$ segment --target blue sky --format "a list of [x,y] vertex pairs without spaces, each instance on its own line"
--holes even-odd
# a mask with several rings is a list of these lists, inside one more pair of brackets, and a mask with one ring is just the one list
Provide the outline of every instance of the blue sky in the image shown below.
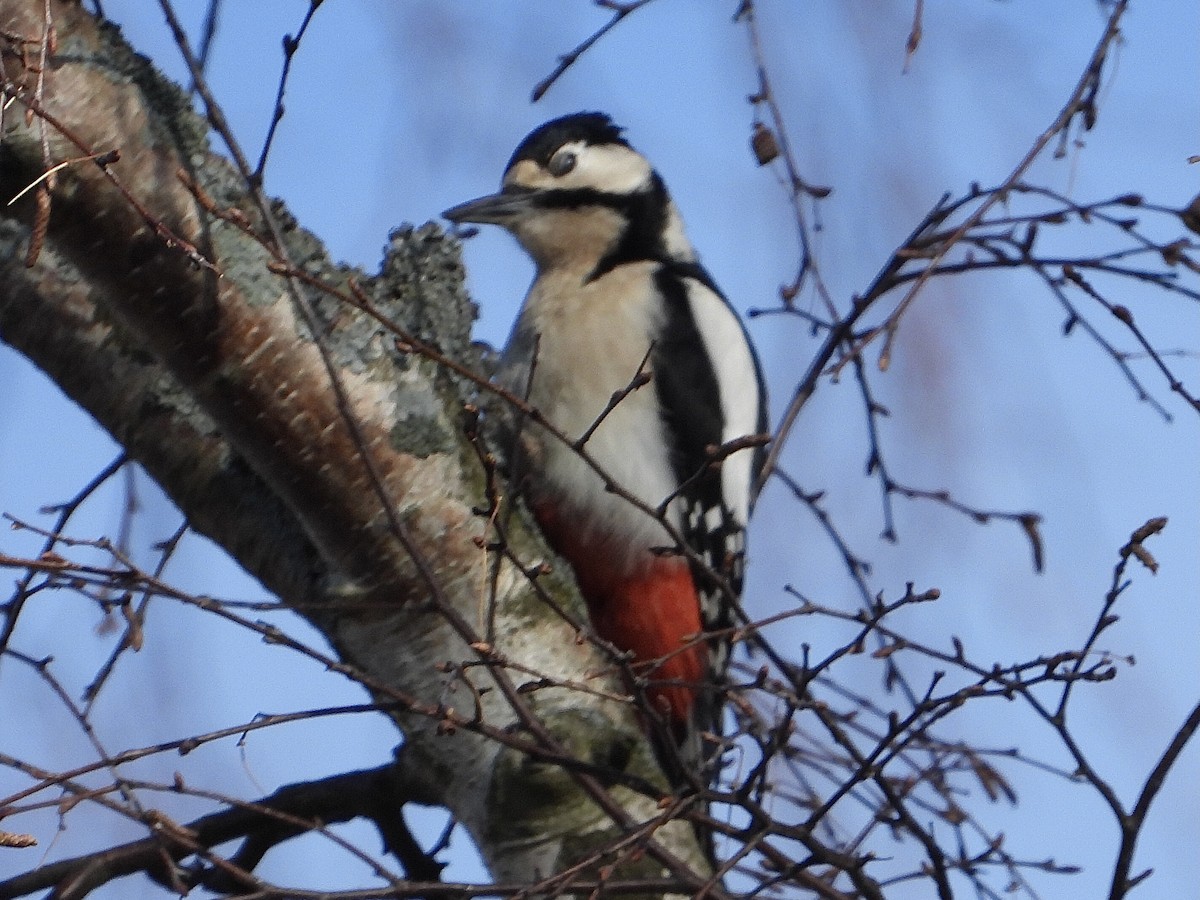
[[[884,543],[877,484],[862,474],[868,448],[853,379],[824,383],[791,437],[783,466],[809,490],[824,489],[827,506],[856,551],[874,561],[874,584],[895,599],[909,582],[942,590],[941,602],[906,613],[905,624],[924,641],[947,649],[954,634],[981,660],[1014,661],[1079,643],[1096,614],[1120,546],[1149,516],[1168,515],[1170,526],[1151,546],[1163,567],[1156,577],[1140,570],[1100,647],[1137,658],[1113,683],[1081,692],[1074,714],[1079,736],[1122,796],[1129,799],[1200,691],[1197,549],[1200,544],[1200,423],[1147,367],[1134,363],[1176,419],[1169,425],[1135,397],[1110,361],[1081,334],[1062,337],[1062,312],[1034,279],[1001,273],[933,284],[904,320],[891,369],[873,375],[873,388],[892,413],[882,428],[889,463],[900,482],[950,492],[975,507],[1038,511],[1045,516],[1046,573],[1034,576],[1021,532],[999,521],[982,528],[937,506],[897,500],[898,544]],[[605,14],[582,0],[512,0],[487,3],[325,3],[299,53],[266,183],[340,259],[373,271],[391,227],[434,219],[443,208],[494,189],[513,146],[536,124],[580,108],[609,111],[668,181],[703,260],[739,309],[770,308],[795,269],[796,247],[785,196],[771,170],[757,168],[747,146],[755,81],[744,28],[729,22],[734,5],[660,0],[626,20],[534,106],[528,95],[557,59],[605,20]],[[833,296],[845,306],[941,193],[1000,181],[1057,113],[1100,34],[1104,14],[1092,0],[1033,5],[976,0],[926,5],[923,42],[907,74],[901,72],[912,3],[760,2],[768,63],[804,177],[834,190],[820,208],[816,250]],[[1062,159],[1038,161],[1030,177],[1083,203],[1131,191],[1180,208],[1200,191],[1200,130],[1200,6],[1179,0],[1165,5],[1134,4],[1101,94],[1100,124]],[[359,691],[236,630],[158,604],[145,651],[124,661],[96,716],[111,747],[168,739],[273,712],[360,700]],[[18,356],[0,352],[0,510],[40,522],[39,507],[72,495],[117,449]],[[144,766],[157,777],[186,766],[188,780],[253,796],[287,781],[383,762],[397,738],[382,717],[358,716],[328,725],[300,725]],[[1117,829],[1085,787],[1017,768],[1021,806],[982,811],[1017,856],[1082,864],[1082,875],[1038,881],[1047,897],[1097,897],[1107,883]],[[212,85],[242,142],[255,157],[270,117],[284,33],[296,30],[306,2],[229,0],[213,58]],[[855,596],[819,527],[776,486],[767,488],[754,525],[747,606],[759,616],[787,608],[786,583],[827,604],[853,609]],[[1200,750],[1192,746],[1171,777],[1141,842],[1137,867],[1157,870],[1144,896],[1187,896],[1199,879]],[[93,608],[64,597],[45,599],[23,619],[14,645],[35,656],[55,649],[64,681],[78,692],[112,647]],[[481,340],[502,343],[532,270],[508,236],[485,230],[465,247]],[[65,723],[29,675],[8,664],[0,672],[0,721],[23,721],[20,736],[0,736],[0,750],[42,760],[85,760],[85,744],[62,740]],[[767,316],[749,323],[771,383],[776,416],[818,343],[801,323]],[[1063,766],[1063,753],[1016,703],[970,708],[950,726],[994,746],[1018,745]],[[1197,350],[1200,320],[1195,303],[1122,287],[1118,296],[1160,347]],[[262,589],[194,537],[167,574],[191,590],[256,600]],[[313,887],[344,887],[355,868],[324,843],[314,839],[271,856],[263,875]],[[183,72],[154,3],[104,0],[129,39],[177,79]],[[133,536],[143,552],[175,528],[174,513],[142,478],[143,515]],[[52,843],[52,859],[137,832],[99,816],[91,834],[74,826]],[[99,496],[74,525],[79,536],[113,534],[122,502],[115,488]],[[839,630],[808,621],[774,633],[781,646],[835,647]],[[472,855],[456,842],[448,877],[476,877]],[[1070,250],[1111,239],[1078,227],[1058,238]],[[1193,356],[1171,360],[1195,393],[1200,369]],[[863,691],[880,692],[875,668],[846,671]],[[4,533],[0,552],[32,552],[33,540]],[[30,865],[30,857],[1,856],[0,875]],[[178,4],[193,30],[206,4]],[[133,882],[97,896],[143,896]],[[39,837],[51,844],[55,819],[43,817]],[[377,846],[367,828],[350,829],[367,848]],[[0,794],[17,781],[0,771]],[[1122,331],[1096,319],[1114,341]]]

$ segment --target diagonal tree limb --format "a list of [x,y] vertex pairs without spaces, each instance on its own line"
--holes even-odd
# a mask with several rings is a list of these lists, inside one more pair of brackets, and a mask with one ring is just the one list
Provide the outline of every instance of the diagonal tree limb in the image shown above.
[[[171,874],[163,871],[163,846],[175,864],[197,853],[197,848],[209,849],[234,840],[243,842],[229,862],[249,873],[272,847],[317,827],[365,816],[373,820],[389,848],[405,865],[407,876],[418,881],[435,881],[442,867],[424,855],[404,826],[400,811],[405,801],[428,802],[432,799],[418,786],[415,796],[400,767],[390,764],[376,768],[345,773],[320,780],[287,785],[260,800],[213,813],[183,825],[160,829],[158,835],[95,853],[43,866],[0,883],[0,898],[12,898],[69,885],[59,897],[82,897],[99,886],[128,875],[143,872],[169,886]],[[215,891],[230,892],[235,886],[222,868],[212,868],[200,873],[199,881]],[[173,839],[186,834],[187,841]]]
[[[430,699],[443,696],[442,661],[475,659],[459,622],[473,623],[486,564],[484,522],[474,514],[478,476],[459,430],[464,391],[429,363],[396,354],[372,321],[317,295],[310,296],[320,335],[298,321],[259,217],[242,183],[208,146],[182,92],[163,82],[75,3],[52,3],[58,46],[38,95],[23,87],[20,53],[4,54],[5,87],[20,114],[5,117],[0,194],[10,198],[44,173],[43,129],[51,163],[96,154],[98,162],[72,165],[57,173],[43,247],[27,270],[14,261],[39,220],[26,199],[3,211],[0,335],[46,369],[142,463],[199,529],[229,550],[247,569],[319,626],[341,655],[383,681]],[[612,816],[634,823],[654,818],[654,803],[627,792],[616,802],[583,792],[572,775],[523,762],[476,733],[445,734],[428,718],[399,715],[410,749],[442,783],[443,801],[473,834],[497,875],[519,880],[573,852],[568,835],[613,829]],[[469,306],[462,292],[457,247],[433,228],[396,235],[386,281],[369,282],[377,303],[415,334],[429,335],[449,354],[469,361]],[[497,650],[566,684],[604,666],[598,657],[538,601],[523,576],[507,568],[498,581]],[[628,760],[630,746],[640,746],[634,763],[648,773],[652,762],[624,706],[556,688],[538,693],[536,709],[551,734],[592,761]],[[337,286],[348,278],[278,206],[272,212],[286,224],[289,260]],[[534,699],[483,691],[480,714],[495,727],[531,720]],[[43,26],[43,0],[3,0],[0,21],[4,35],[36,35]],[[353,436],[313,339],[324,340],[362,441]],[[380,484],[412,538],[412,551],[397,544],[374,490]],[[698,860],[684,827],[654,833],[686,858]],[[525,559],[546,554],[534,538],[518,529],[512,539]],[[443,616],[428,607],[430,572],[446,602]],[[482,680],[508,678],[499,665],[482,670]],[[651,853],[645,873],[663,870]],[[555,804],[529,802],[540,795],[558,797]]]

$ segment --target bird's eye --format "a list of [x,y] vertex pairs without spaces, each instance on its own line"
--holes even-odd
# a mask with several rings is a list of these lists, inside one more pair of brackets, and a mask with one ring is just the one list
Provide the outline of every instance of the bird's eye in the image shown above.
[[556,177],[560,177],[568,173],[573,170],[577,162],[577,157],[575,153],[563,150],[557,153],[550,160],[547,167],[549,172]]

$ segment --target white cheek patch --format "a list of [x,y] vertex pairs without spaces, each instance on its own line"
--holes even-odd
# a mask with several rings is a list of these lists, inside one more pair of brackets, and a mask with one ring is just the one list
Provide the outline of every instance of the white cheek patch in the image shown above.
[[563,188],[589,188],[616,194],[632,193],[648,181],[652,170],[645,158],[629,148],[619,145],[582,146],[577,152],[577,163],[574,169],[557,181]]
[[590,146],[581,141],[566,143],[557,152],[573,152],[577,158],[576,165],[571,171],[560,177],[555,176],[531,160],[521,160],[509,169],[503,180],[503,186],[533,189],[555,189],[568,190],[589,189],[618,194],[631,193],[647,183],[652,171],[648,162],[635,151],[620,145],[606,145]]

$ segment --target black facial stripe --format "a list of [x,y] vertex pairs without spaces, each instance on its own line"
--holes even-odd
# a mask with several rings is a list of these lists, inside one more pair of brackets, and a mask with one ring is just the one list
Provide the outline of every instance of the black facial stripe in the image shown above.
[[630,207],[630,195],[605,192],[593,188],[551,189],[544,190],[516,188],[516,190],[530,193],[535,206],[545,209],[581,209],[598,206],[615,210],[623,215],[627,214]]
[[[622,264],[646,260],[668,261],[663,235],[666,222],[668,197],[662,180],[656,173],[652,173],[649,187],[630,193],[613,193],[590,188],[535,190],[530,192],[533,204],[542,210],[582,210],[598,207],[614,211],[625,223],[620,239],[610,252],[603,257],[589,276],[588,281],[594,280]],[[701,270],[703,283],[715,289],[706,273]],[[526,190],[521,188],[511,188],[506,190]]]
[[609,196],[617,197],[625,202],[617,209],[623,215],[626,225],[621,237],[615,247],[600,260],[588,280],[595,280],[622,264],[646,260],[667,260],[668,256],[663,237],[667,222],[667,211],[669,200],[664,183],[656,172],[652,172],[648,187],[631,194]]
[[626,228],[617,246],[597,266],[598,271],[610,269],[623,262],[666,257],[666,249],[663,238],[667,220],[667,209],[669,198],[662,180],[655,171],[651,176],[648,188],[629,195],[629,205],[626,211]]

